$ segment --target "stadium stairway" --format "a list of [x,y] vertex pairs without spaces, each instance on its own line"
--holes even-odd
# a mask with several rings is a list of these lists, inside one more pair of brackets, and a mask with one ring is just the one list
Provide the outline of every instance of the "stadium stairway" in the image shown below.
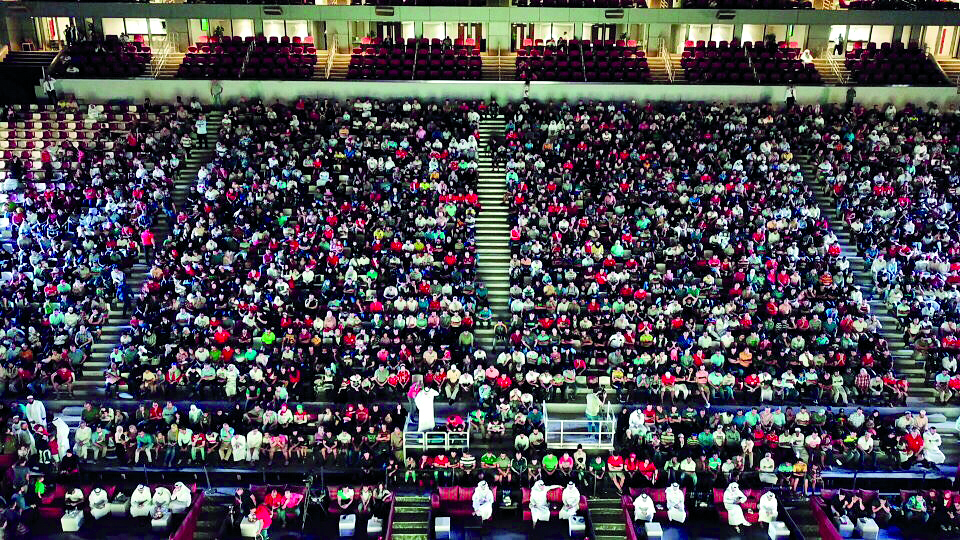
[[[830,59],[825,58],[814,58],[813,62],[816,70],[820,74],[825,85],[834,86],[840,86],[845,84],[849,80],[850,74],[843,64],[845,60],[841,57],[836,57],[835,62],[831,65]],[[837,71],[834,71],[834,66],[837,66]]]
[[[119,343],[120,337],[129,327],[129,318],[123,315],[122,305],[113,301],[107,324],[103,327],[101,338],[92,345],[90,356],[85,363],[83,376],[79,377],[75,385],[74,399],[82,401],[98,399],[104,395],[103,380],[102,374],[109,366],[110,353]],[[209,144],[208,148],[194,148],[189,159],[185,161],[180,173],[176,179],[171,197],[175,207],[180,208],[185,204],[187,194],[196,177],[198,169],[211,160],[221,124],[222,113],[214,111],[207,115],[208,122]],[[138,294],[149,273],[152,261],[142,261],[135,264],[127,273],[126,280],[133,294]],[[154,224],[155,245],[161,245],[172,230],[164,213],[159,213]]]
[[854,273],[855,282],[869,303],[871,311],[882,325],[881,335],[887,340],[894,362],[894,368],[898,376],[906,378],[910,386],[907,405],[932,405],[935,401],[935,391],[932,385],[928,383],[923,366],[914,359],[912,348],[906,345],[899,330],[897,321],[875,289],[873,279],[866,261],[857,251],[855,242],[837,210],[834,200],[826,190],[817,173],[816,166],[807,155],[797,155],[796,159],[801,166],[804,177],[807,178],[823,214],[838,238],[842,254],[848,258]]
[[430,536],[430,496],[397,496],[395,500],[391,536],[394,540],[428,540]]
[[808,539],[812,539],[820,537],[819,526],[814,516],[809,502],[804,500],[792,505],[786,505],[782,510],[787,512],[797,526],[803,538]]
[[201,508],[200,515],[194,535],[194,540],[216,540],[224,538],[228,523],[229,517],[229,509],[233,501],[232,497],[227,495],[217,494],[212,490],[207,492]]
[[[669,84],[671,83],[668,71],[666,65],[666,60],[660,56],[652,56],[647,58],[648,65],[650,69],[651,82],[661,84]],[[674,70],[679,69],[679,66],[671,63],[671,66]]]
[[621,540],[626,538],[626,525],[620,499],[611,497],[589,498],[589,515],[595,535],[595,540]]
[[[509,267],[511,255],[509,242],[510,228],[507,220],[508,208],[504,201],[506,190],[505,175],[502,169],[494,166],[490,142],[493,137],[504,134],[505,120],[502,116],[483,118],[479,126],[478,179],[477,193],[481,207],[475,226],[478,274],[488,289],[488,298],[495,320],[509,317]],[[493,325],[477,329],[477,343],[491,353],[493,342]]]
[[35,88],[40,85],[40,80],[43,74],[43,69],[49,66],[56,56],[57,52],[43,51],[10,51],[0,64],[0,75],[5,82],[4,92],[0,97],[0,103],[37,103]]

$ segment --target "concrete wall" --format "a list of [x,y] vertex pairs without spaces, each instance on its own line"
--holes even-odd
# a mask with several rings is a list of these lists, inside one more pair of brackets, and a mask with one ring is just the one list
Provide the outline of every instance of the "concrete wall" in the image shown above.
[[[223,98],[227,100],[254,97],[291,100],[301,96],[346,98],[357,97],[398,98],[411,96],[424,99],[462,98],[467,99],[488,99],[494,96],[498,101],[517,100],[523,97],[524,83],[511,81],[470,82],[450,81],[355,82],[333,81],[223,81]],[[624,84],[537,82],[530,85],[529,97],[544,100],[577,99],[680,101],[782,101],[786,88],[782,86],[629,85]],[[61,92],[75,94],[80,100],[97,101],[122,100],[140,103],[147,96],[154,102],[173,101],[178,95],[186,99],[194,95],[203,101],[209,101],[210,81],[166,80],[105,80],[64,79],[59,82]],[[955,88],[926,88],[858,87],[857,101],[870,105],[936,102],[941,105],[959,104],[960,99]],[[797,87],[797,98],[800,103],[843,103],[846,97],[847,87]]]

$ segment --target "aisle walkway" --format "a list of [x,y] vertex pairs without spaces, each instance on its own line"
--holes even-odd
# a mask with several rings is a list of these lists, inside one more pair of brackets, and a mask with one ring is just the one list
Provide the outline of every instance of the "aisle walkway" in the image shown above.
[[[481,207],[476,223],[477,269],[489,292],[488,300],[494,313],[492,324],[499,320],[509,321],[509,301],[510,227],[507,220],[509,207],[503,202],[506,191],[505,174],[502,168],[494,166],[492,153],[489,144],[492,138],[503,134],[505,127],[505,120],[502,116],[483,118],[479,128],[478,184],[477,191]],[[477,344],[487,349],[489,356],[493,351],[493,324],[477,330]]]
[[[112,305],[108,322],[103,328],[102,338],[93,344],[90,356],[84,365],[84,372],[75,385],[74,400],[82,401],[102,399],[105,395],[103,386],[104,382],[103,373],[109,366],[110,353],[119,343],[120,337],[129,327],[129,313],[124,317],[122,305],[114,301]],[[199,169],[211,160],[221,124],[222,113],[215,111],[207,114],[209,141],[209,148],[194,148],[189,159],[184,162],[180,174],[175,182],[171,198],[175,207],[179,209],[185,202],[189,190],[194,183]],[[136,297],[148,275],[153,261],[142,260],[137,262],[125,277],[132,296]],[[155,236],[155,246],[161,246],[172,230],[165,213],[159,212],[152,229]]]
[[909,396],[907,402],[908,406],[928,404],[934,404],[935,393],[933,387],[926,379],[923,366],[913,359],[913,350],[904,342],[896,320],[875,288],[873,279],[866,261],[857,251],[855,242],[842,218],[837,212],[836,203],[818,177],[815,165],[806,155],[798,155],[797,160],[818,201],[823,217],[827,219],[832,229],[838,238],[842,254],[848,258],[854,271],[855,281],[870,304],[871,310],[882,325],[881,335],[887,340],[894,359],[894,368],[898,376],[906,378],[910,385]]

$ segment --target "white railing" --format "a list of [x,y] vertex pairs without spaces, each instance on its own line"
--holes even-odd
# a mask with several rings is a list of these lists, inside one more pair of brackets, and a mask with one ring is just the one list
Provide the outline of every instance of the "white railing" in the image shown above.
[[616,421],[608,403],[599,419],[587,419],[586,415],[581,419],[570,419],[550,418],[547,405],[545,402],[542,407],[546,443],[549,448],[562,449],[570,449],[577,448],[580,444],[586,450],[613,450],[616,431]]
[[245,73],[251,56],[256,44],[256,40],[251,41],[239,71],[239,77],[243,77]]
[[846,84],[847,81],[845,76],[844,76],[836,57],[829,52],[831,51],[827,51],[825,57],[829,66],[841,85]]
[[335,56],[337,53],[337,34],[333,34],[327,41],[328,53],[326,61],[325,74],[325,79],[329,80],[333,65]]
[[672,62],[672,56],[667,46],[666,40],[661,36],[658,43],[659,53],[664,62],[666,72],[671,83],[674,82],[675,77]]
[[470,439],[469,432],[429,431],[420,432],[415,430],[417,427],[410,422],[404,435],[404,441],[403,456],[405,460],[407,451],[412,450],[422,452],[437,450],[449,451],[453,449],[460,450],[469,448],[469,443]]
[[170,55],[173,51],[173,45],[175,36],[168,35],[160,49],[153,57],[154,63],[153,69],[150,71],[154,79],[158,78],[159,74]]

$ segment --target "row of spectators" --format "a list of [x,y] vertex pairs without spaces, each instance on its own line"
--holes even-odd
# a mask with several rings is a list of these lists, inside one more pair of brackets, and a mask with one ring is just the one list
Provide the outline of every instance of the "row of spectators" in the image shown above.
[[[125,281],[130,269],[155,242],[152,227],[159,212],[170,212],[170,192],[184,156],[184,141],[193,131],[197,110],[180,103],[171,107],[118,109],[90,105],[82,128],[93,136],[87,139],[62,139],[53,131],[40,141],[43,146],[38,161],[26,161],[16,157],[4,164],[4,215],[10,227],[12,249],[0,251],[0,271],[3,275],[0,314],[5,332],[0,348],[4,364],[0,368],[0,389],[20,394],[41,393],[50,386],[69,393],[107,319],[112,299],[129,304],[132,295]],[[15,113],[7,121],[22,125],[39,117],[42,123],[67,123],[82,116],[81,111]]]
[[213,162],[200,170],[186,204],[174,218],[174,233],[161,249],[142,292],[132,330],[114,354],[114,378],[148,393],[185,387],[198,396],[334,399],[376,395],[402,397],[414,378],[429,383],[453,364],[472,374],[484,355],[474,356],[474,327],[492,315],[486,304],[486,289],[476,277],[473,225],[479,207],[474,190],[477,152],[476,135],[480,103],[444,103],[302,100],[288,106],[250,100],[226,109]]
[[781,116],[774,106],[578,102],[540,103],[527,100],[507,106],[507,130],[497,152],[505,165],[511,212],[510,325],[507,356],[557,373],[569,369],[609,375],[625,400],[698,398],[707,403],[731,400],[865,402],[904,403],[908,385],[893,373],[890,352],[868,302],[854,282],[853,273],[793,155],[800,116]]
[[896,317],[905,342],[915,350],[914,359],[925,362],[928,376],[936,382],[940,402],[954,401],[960,388],[957,360],[960,347],[957,330],[960,313],[957,285],[960,281],[960,251],[957,246],[956,194],[960,132],[960,123],[954,110],[942,111],[934,105],[928,108],[909,106],[899,109],[891,105],[883,109],[856,107],[846,110],[824,106],[804,114],[804,125],[818,173],[829,189],[867,264],[883,301]]

